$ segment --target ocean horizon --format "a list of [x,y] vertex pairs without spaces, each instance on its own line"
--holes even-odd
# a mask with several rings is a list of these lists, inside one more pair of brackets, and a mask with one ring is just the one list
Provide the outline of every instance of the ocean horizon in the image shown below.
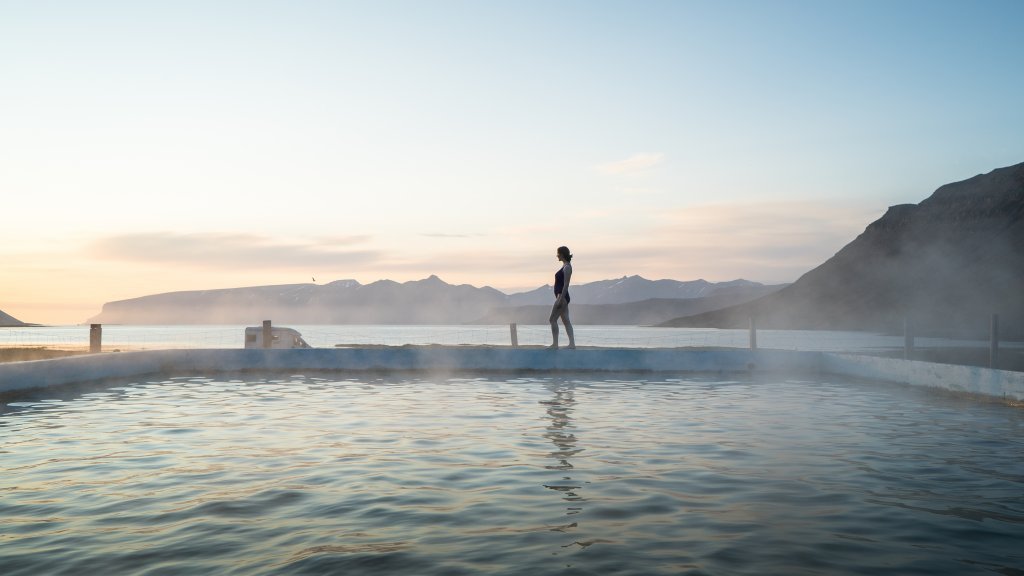
[[[511,327],[506,325],[309,325],[273,324],[296,329],[311,347],[440,345],[445,346],[511,346]],[[714,348],[749,348],[750,332],[744,329],[686,328],[664,328],[644,326],[626,326],[576,325],[575,332],[577,344],[582,347],[631,348],[666,348],[689,347]],[[190,348],[244,348],[244,331],[247,325],[101,325],[104,351],[123,350]],[[758,329],[756,333],[757,348],[810,351],[861,352],[879,352],[904,348],[904,336],[850,331],[782,330]],[[90,325],[14,327],[0,328],[0,347],[41,347],[74,349],[89,346]],[[548,325],[516,325],[518,346],[546,346],[552,341]],[[987,347],[988,340],[959,340],[917,337],[913,342],[916,348],[943,347]],[[1000,342],[1003,347],[1024,347],[1021,342]],[[567,338],[561,330],[561,345],[567,344]]]

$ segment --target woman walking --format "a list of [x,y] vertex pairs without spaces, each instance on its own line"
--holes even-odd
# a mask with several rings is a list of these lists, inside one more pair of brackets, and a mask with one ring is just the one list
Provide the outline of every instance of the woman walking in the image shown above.
[[557,249],[557,259],[564,264],[556,273],[554,287],[555,301],[549,318],[552,334],[552,343],[548,348],[557,350],[559,337],[558,319],[561,318],[563,324],[569,340],[569,349],[575,349],[575,344],[573,328],[570,321],[568,307],[570,298],[568,290],[572,274],[572,268],[571,263],[572,255],[566,246],[562,246]]

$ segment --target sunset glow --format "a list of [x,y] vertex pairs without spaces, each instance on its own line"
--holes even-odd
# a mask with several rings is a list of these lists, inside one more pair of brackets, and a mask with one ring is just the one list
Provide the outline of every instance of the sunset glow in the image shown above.
[[635,274],[655,278],[790,282],[827,259],[895,204],[920,202],[938,186],[1024,160],[1024,37],[1019,30],[1024,2],[800,2],[264,2],[164,3],[43,1],[0,4],[0,198],[0,310],[28,323],[81,323],[110,301],[169,291],[354,279],[408,281],[429,276],[512,292],[550,283],[557,245],[572,247],[577,284]]

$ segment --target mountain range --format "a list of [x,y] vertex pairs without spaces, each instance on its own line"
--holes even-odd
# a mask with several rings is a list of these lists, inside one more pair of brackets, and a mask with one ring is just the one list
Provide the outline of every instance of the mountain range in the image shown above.
[[[383,280],[364,285],[354,280],[342,280],[323,285],[299,284],[164,293],[108,303],[90,322],[113,324],[216,324],[251,323],[266,319],[283,324],[447,324],[520,322],[527,323],[545,323],[554,297],[550,284],[528,292],[507,295],[493,288],[448,284],[435,275],[425,279],[401,283]],[[647,280],[638,275],[571,286],[575,318],[582,323],[617,324],[655,323],[676,317],[747,301],[780,288],[742,280],[718,283],[703,281]]]
[[[650,292],[635,289],[619,293],[597,292],[591,300],[577,296],[577,291],[572,289],[572,321],[579,324],[628,325],[652,325],[660,323],[665,319],[692,315],[752,300],[780,289],[783,285],[764,285],[741,280],[714,284],[699,280],[687,283],[696,295],[671,298],[657,297],[636,301],[628,301],[628,294],[646,295]],[[547,322],[551,309],[551,288],[543,292],[544,299],[542,304],[535,304],[499,307],[475,322],[484,324],[518,323],[523,324],[542,324]],[[634,275],[626,281],[603,281],[579,286],[581,293],[585,288],[607,286],[612,291],[627,283],[635,286],[639,281],[650,282]],[[611,299],[612,303],[594,304]]]
[[697,327],[746,327],[752,316],[762,328],[864,330],[901,333],[906,320],[915,334],[985,339],[989,332],[993,313],[998,315],[999,332],[1004,339],[1024,339],[1024,162],[940,187],[921,203],[894,206],[830,259],[777,292],[746,303],[666,322],[664,326]]

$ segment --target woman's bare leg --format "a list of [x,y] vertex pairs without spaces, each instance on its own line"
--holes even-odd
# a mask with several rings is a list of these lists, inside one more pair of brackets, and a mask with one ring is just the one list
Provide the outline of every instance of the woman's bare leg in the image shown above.
[[552,335],[552,343],[550,347],[554,348],[558,348],[559,330],[557,322],[561,314],[561,309],[557,306],[553,306],[549,319]]
[[560,316],[565,328],[569,341],[569,348],[571,349],[575,348],[574,332],[573,327],[570,321],[568,307],[566,304],[560,312]]

